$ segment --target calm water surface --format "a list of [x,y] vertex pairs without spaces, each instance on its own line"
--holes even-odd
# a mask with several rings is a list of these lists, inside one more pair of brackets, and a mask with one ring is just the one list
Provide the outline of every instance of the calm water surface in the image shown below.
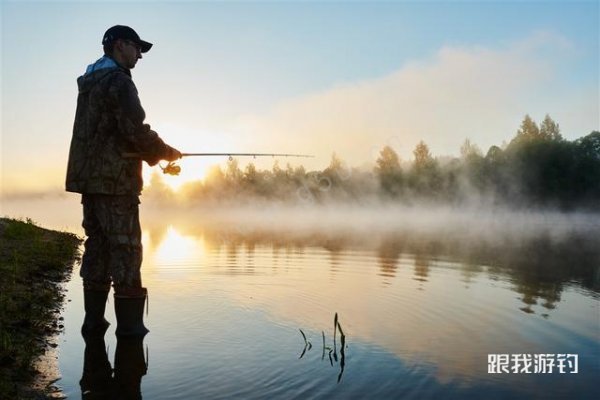
[[[68,286],[64,332],[59,339],[59,363],[62,379],[57,383],[68,398],[81,398],[81,380],[86,359],[86,381],[108,386],[107,365],[119,370],[134,389],[139,386],[144,399],[382,398],[599,398],[600,366],[600,247],[597,221],[579,233],[559,238],[544,234],[488,241],[466,236],[439,236],[400,230],[374,235],[370,231],[347,233],[286,229],[254,229],[204,223],[202,218],[177,219],[165,224],[145,217],[143,280],[149,291],[149,313],[145,321],[150,331],[142,344],[117,349],[112,301],[107,307],[107,317],[112,324],[101,343],[85,343],[79,333],[83,315],[82,290],[77,270]],[[488,374],[488,354],[524,354],[578,354],[578,374]],[[334,314],[345,335],[343,347],[339,329],[334,337]]]

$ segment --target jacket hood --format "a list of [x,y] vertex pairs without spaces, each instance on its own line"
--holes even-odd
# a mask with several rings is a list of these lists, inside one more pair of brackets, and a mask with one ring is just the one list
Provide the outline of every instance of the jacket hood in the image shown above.
[[88,91],[103,78],[112,73],[120,69],[119,65],[111,58],[107,56],[103,56],[92,64],[88,65],[84,74],[77,79],[79,93],[84,93]]

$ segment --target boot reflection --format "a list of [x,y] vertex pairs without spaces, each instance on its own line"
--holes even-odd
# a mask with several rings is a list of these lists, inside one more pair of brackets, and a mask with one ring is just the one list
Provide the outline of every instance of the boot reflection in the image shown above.
[[147,373],[147,365],[144,357],[143,342],[144,337],[118,337],[115,358],[114,381],[115,399],[125,399],[129,400],[142,399],[141,390],[141,383],[142,377]]
[[85,343],[83,373],[80,382],[81,391],[83,400],[133,400],[142,399],[141,388],[141,381],[147,370],[147,364],[144,356],[143,337],[129,337],[117,338],[117,344],[114,363],[114,372],[109,361],[103,335],[83,335]]
[[83,372],[80,382],[82,397],[83,400],[111,399],[112,374],[112,370],[110,362],[109,362],[103,335],[84,335],[85,344]]

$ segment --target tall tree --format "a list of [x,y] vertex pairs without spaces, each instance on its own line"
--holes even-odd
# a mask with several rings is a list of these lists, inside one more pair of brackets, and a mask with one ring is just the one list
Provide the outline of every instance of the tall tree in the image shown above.
[[520,127],[517,131],[516,135],[511,141],[508,147],[509,150],[512,150],[522,145],[522,144],[531,142],[540,139],[540,130],[536,122],[527,114],[521,123]]
[[377,174],[399,171],[401,170],[399,158],[396,152],[389,146],[385,146],[380,152],[380,154],[376,162],[377,166],[375,168]]
[[442,176],[438,164],[431,154],[428,146],[422,141],[420,141],[415,148],[413,152],[415,159],[411,170],[409,179],[410,185],[416,192],[423,196],[427,196],[434,198],[438,196],[442,187]]
[[524,118],[518,131],[517,132],[517,136],[521,136],[534,139],[538,137],[540,132],[539,128],[534,120],[527,114]]
[[227,165],[226,169],[225,176],[227,180],[230,184],[237,184],[241,182],[243,175],[242,171],[240,170],[239,165],[237,159],[232,158],[227,161]]
[[496,163],[501,161],[503,152],[501,148],[495,145],[494,145],[489,148],[489,149],[485,157],[489,162]]
[[422,168],[427,166],[434,160],[430,153],[429,147],[421,140],[417,145],[413,153],[415,160],[413,165],[417,168]]
[[334,152],[332,155],[329,166],[323,171],[324,175],[333,183],[338,185],[350,178],[350,171],[347,167],[346,163]]
[[386,146],[380,151],[380,155],[376,161],[375,174],[377,175],[381,187],[384,192],[393,196],[397,195],[401,192],[402,180],[402,172],[398,155],[390,146]]
[[257,180],[258,173],[257,172],[255,165],[251,162],[246,166],[244,174],[244,179],[247,183],[251,184],[254,184]]
[[591,203],[600,204],[600,131],[593,131],[592,133],[574,142],[577,156],[576,175],[573,184],[573,189],[579,196],[579,200],[586,200]]
[[[482,190],[485,183],[485,161],[479,147],[473,143],[467,137],[461,146],[460,151],[462,164],[460,168],[464,177],[467,181],[457,180],[452,171],[451,167],[449,165],[445,170],[446,180],[448,185],[447,189],[455,196],[456,194],[452,189],[457,183],[464,184],[467,182],[473,187]],[[463,188],[465,192],[469,191],[465,188]]]
[[273,177],[277,180],[281,180],[285,178],[285,171],[281,168],[279,164],[279,160],[275,160],[273,164],[272,171]]
[[576,143],[580,150],[582,154],[591,159],[598,161],[600,161],[600,131],[593,131],[588,135],[584,137],[577,140]]
[[328,168],[331,170],[336,171],[341,169],[343,165],[343,162],[339,156],[334,152],[333,151],[329,166]]
[[466,159],[464,160],[474,157],[481,157],[482,153],[479,147],[475,144],[473,144],[467,137],[461,146],[460,150],[461,158]]
[[563,140],[560,130],[559,126],[547,113],[545,117],[540,126],[540,135],[543,139],[550,140],[559,141]]

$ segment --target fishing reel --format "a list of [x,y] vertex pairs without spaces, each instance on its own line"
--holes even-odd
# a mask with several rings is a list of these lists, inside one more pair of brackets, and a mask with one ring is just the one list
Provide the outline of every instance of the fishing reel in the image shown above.
[[173,162],[168,162],[168,163],[164,168],[160,163],[159,166],[164,174],[168,174],[170,175],[177,176],[179,175],[181,171],[181,167],[177,165]]

